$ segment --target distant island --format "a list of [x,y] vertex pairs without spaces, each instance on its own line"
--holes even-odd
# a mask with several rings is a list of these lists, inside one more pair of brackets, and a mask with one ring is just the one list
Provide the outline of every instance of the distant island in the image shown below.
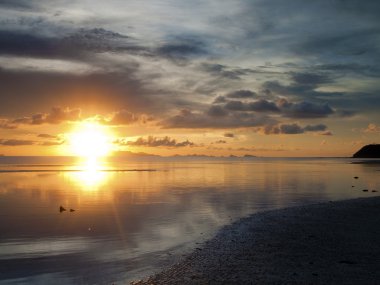
[[380,158],[380,144],[371,144],[363,147],[353,155],[353,158]]
[[241,156],[231,155],[233,154],[226,156],[218,156],[199,154],[188,154],[184,155],[176,154],[168,156],[164,156],[153,154],[141,152],[135,153],[137,152],[127,151],[118,151],[113,153],[114,158],[115,157],[140,158],[149,158],[170,159],[182,158],[185,159],[198,159],[196,160],[203,159],[227,159],[225,158],[234,159],[249,159],[258,157],[250,154],[245,154]]

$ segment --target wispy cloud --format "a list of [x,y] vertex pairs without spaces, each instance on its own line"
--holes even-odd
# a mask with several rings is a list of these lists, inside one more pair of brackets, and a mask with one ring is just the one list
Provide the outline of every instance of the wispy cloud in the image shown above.
[[[378,112],[380,84],[379,75],[380,48],[376,41],[379,31],[380,4],[375,1],[306,1],[252,0],[222,1],[212,0],[200,2],[196,5],[183,1],[120,1],[112,0],[102,3],[89,3],[85,1],[46,1],[5,0],[0,2],[0,118],[0,130],[11,133],[17,128],[76,122],[90,118],[106,125],[120,126],[142,125],[176,129],[177,133],[207,129],[222,129],[233,134],[238,127],[253,132],[258,128],[267,129],[267,133],[332,135],[331,131],[319,124],[334,125],[334,136],[345,131],[337,132],[335,128],[349,131],[351,127],[336,119],[348,118],[358,129],[365,115],[367,122],[379,122]],[[378,133],[377,124],[365,128],[364,133]],[[66,106],[49,110],[53,106]]]
[[368,133],[380,133],[380,126],[375,125],[377,124],[371,123],[367,126],[368,127],[364,129],[363,132]]

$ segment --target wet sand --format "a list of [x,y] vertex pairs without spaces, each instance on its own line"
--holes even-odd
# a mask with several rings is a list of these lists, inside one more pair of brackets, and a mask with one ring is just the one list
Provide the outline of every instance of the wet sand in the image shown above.
[[380,284],[380,197],[374,197],[325,203],[258,213],[238,221],[220,230],[215,237],[198,248],[180,262],[172,267],[142,281],[138,281],[133,284]]

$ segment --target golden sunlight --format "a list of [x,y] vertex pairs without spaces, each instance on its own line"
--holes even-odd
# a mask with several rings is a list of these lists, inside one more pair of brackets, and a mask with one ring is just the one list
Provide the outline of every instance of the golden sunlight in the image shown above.
[[69,172],[68,174],[69,178],[71,178],[82,187],[87,190],[95,190],[102,185],[107,182],[107,181],[111,173],[102,170],[102,165],[96,157],[89,157],[84,161],[82,162],[81,166],[81,170],[76,172]]
[[112,136],[105,126],[100,125],[96,123],[90,122],[85,122],[79,124],[76,130],[69,134],[68,137],[71,152],[78,156],[85,157],[93,159],[99,157],[106,156],[110,154],[112,150]]

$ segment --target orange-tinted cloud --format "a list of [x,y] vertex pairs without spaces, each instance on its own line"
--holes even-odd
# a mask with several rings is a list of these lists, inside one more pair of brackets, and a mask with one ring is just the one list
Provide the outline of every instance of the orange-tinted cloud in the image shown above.
[[371,123],[367,126],[367,128],[363,130],[363,132],[368,133],[380,133],[380,126],[375,125],[377,124]]
[[155,147],[184,147],[189,146],[191,147],[196,145],[191,141],[187,140],[181,142],[177,142],[177,140],[169,137],[167,136],[161,138],[150,136],[146,138],[141,137],[134,141],[128,141],[124,139],[120,139],[115,141],[115,143],[121,145],[134,146]]
[[36,142],[32,140],[13,139],[0,139],[0,145],[7,146],[19,146],[34,145]]

